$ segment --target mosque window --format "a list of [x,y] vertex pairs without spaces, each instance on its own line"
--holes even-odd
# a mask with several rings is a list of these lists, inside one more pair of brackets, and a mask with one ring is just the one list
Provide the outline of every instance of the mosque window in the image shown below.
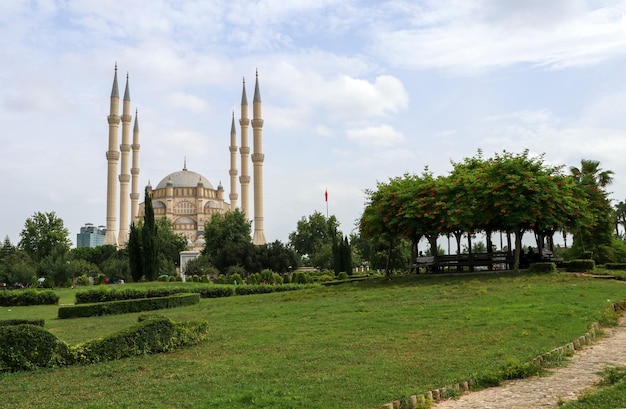
[[177,204],[175,208],[175,213],[178,214],[194,214],[196,211],[195,206],[191,203],[186,201],[182,201]]

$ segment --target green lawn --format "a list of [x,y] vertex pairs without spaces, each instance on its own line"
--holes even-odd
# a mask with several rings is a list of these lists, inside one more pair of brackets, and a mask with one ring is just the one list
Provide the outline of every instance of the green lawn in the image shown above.
[[[392,400],[438,387],[501,367],[511,360],[525,362],[542,353],[569,342],[585,332],[591,322],[600,319],[608,301],[626,299],[626,283],[563,275],[529,276],[502,274],[453,277],[417,277],[356,283],[303,291],[202,300],[198,305],[159,312],[175,320],[205,318],[210,322],[212,338],[202,345],[170,353],[92,365],[24,373],[0,374],[0,408],[211,408],[225,407],[248,408],[374,408]],[[47,329],[71,344],[107,334],[136,322],[138,314],[58,321],[56,306],[0,308],[0,319],[19,318],[45,318]],[[61,292],[61,303],[73,302],[73,291]]]

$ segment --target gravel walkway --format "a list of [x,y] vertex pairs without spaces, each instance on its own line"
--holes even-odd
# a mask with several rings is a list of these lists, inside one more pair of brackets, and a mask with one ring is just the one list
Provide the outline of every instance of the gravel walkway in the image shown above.
[[609,366],[626,366],[626,314],[621,317],[618,327],[611,328],[603,328],[605,335],[591,344],[578,351],[569,359],[567,366],[550,370],[551,374],[547,376],[530,378],[508,381],[499,386],[465,394],[457,400],[441,401],[432,407],[435,409],[513,409],[558,408],[558,402],[574,400],[584,391],[594,386],[600,379],[598,373]]

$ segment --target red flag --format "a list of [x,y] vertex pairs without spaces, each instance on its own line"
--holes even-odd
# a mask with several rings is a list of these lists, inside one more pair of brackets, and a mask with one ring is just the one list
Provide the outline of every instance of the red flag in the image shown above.
[[325,201],[328,202],[328,192],[326,188],[325,195]]

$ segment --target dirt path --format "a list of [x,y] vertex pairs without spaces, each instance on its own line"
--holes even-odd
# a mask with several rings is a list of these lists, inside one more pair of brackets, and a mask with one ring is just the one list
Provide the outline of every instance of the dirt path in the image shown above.
[[558,402],[574,400],[585,390],[594,386],[600,379],[598,373],[609,366],[626,366],[626,314],[621,317],[618,327],[603,329],[605,336],[576,352],[570,359],[567,366],[550,370],[552,374],[542,377],[534,377],[504,382],[501,386],[468,393],[455,400],[442,401],[433,406],[434,409],[503,409],[558,408]]

